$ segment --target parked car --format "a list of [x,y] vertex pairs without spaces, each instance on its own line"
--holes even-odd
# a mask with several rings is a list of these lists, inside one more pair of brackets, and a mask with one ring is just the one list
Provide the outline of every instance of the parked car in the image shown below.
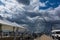
[[60,30],[53,30],[51,31],[52,33],[52,37],[55,38],[59,39],[60,37]]

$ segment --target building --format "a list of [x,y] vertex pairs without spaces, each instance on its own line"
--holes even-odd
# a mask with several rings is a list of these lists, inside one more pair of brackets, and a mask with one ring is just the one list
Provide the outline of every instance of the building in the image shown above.
[[23,32],[25,30],[24,27],[21,26],[14,22],[13,23],[5,20],[0,20],[0,35],[10,35],[10,34],[18,31],[19,32]]

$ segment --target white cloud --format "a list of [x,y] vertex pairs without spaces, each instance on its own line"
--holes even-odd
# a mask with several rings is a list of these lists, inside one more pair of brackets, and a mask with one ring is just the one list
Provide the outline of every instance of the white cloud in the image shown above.
[[46,6],[45,3],[40,3],[42,2],[38,3],[41,5],[38,6],[45,7]]
[[0,11],[4,9],[4,6],[2,4],[0,7]]
[[[1,2],[5,4],[6,5],[0,5],[0,10],[1,14],[2,18],[3,16],[2,15],[6,15],[3,17],[10,17],[11,17],[13,13],[14,14],[15,14],[19,11],[24,11],[23,7],[25,6],[23,4],[19,4],[16,0],[0,0]],[[17,10],[18,10],[18,11],[17,12]],[[5,12],[6,12],[6,13],[5,14]]]

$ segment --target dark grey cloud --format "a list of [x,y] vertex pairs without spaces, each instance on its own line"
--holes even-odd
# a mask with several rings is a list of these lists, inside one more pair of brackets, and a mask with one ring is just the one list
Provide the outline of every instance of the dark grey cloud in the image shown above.
[[23,4],[28,5],[30,4],[30,0],[17,0],[18,2]]
[[[44,19],[42,18],[43,14],[42,13],[30,12],[24,11],[21,13],[16,14],[18,15],[14,14],[12,19],[11,19],[7,17],[6,19],[12,22],[15,22],[23,26],[23,24],[25,28],[26,27],[29,31],[33,32],[31,31],[36,32],[45,32],[45,28],[46,30],[47,31],[49,27],[47,27],[47,30],[45,24],[46,24]],[[45,16],[47,16],[46,14]],[[33,30],[32,31],[32,29],[33,29]],[[50,33],[50,30],[49,31]]]

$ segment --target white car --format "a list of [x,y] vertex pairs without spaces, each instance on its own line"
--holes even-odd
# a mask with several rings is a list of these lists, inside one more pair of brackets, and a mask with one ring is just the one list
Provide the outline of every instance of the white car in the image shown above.
[[60,30],[54,30],[50,31],[52,32],[52,37],[55,38],[53,37],[57,38],[60,38]]

